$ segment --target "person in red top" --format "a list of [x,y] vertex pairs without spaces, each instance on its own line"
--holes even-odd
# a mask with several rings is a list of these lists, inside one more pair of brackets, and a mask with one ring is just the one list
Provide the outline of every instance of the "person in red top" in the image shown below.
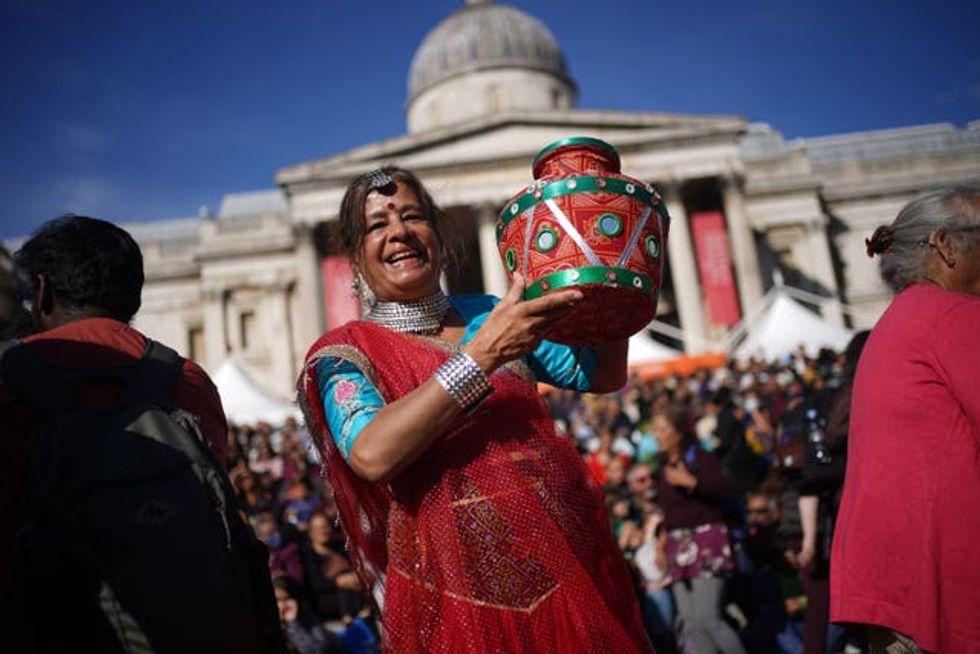
[[865,625],[873,651],[980,653],[980,522],[980,219],[980,184],[933,192],[910,202],[890,226],[879,227],[868,242],[868,255],[881,255],[880,275],[897,295],[872,332],[861,357],[854,382],[846,477],[831,553],[831,621]]
[[[143,280],[142,257],[137,243],[123,230],[105,221],[79,216],[68,216],[46,223],[15,255],[16,266],[29,288],[32,319],[37,332],[21,339],[39,359],[65,369],[104,368],[138,362],[147,347],[147,338],[128,324],[140,306]],[[17,598],[23,590],[14,586],[12,566],[14,536],[25,518],[30,484],[29,471],[33,469],[31,439],[42,416],[34,407],[14,396],[7,381],[0,377],[0,422],[3,426],[4,455],[0,461],[0,597]],[[173,405],[195,416],[220,465],[225,465],[227,426],[217,390],[205,372],[194,362],[186,360],[169,398]],[[121,390],[110,386],[83,388],[83,401],[87,407],[110,406]],[[5,613],[12,622],[4,632],[15,643],[22,641],[24,618],[17,610]],[[10,606],[20,608],[16,600]]]

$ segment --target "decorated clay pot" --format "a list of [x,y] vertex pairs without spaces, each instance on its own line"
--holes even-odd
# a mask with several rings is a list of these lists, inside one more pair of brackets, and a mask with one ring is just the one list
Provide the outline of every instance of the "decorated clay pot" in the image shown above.
[[594,138],[577,137],[561,140],[545,147],[533,160],[534,182],[507,201],[497,221],[497,245],[509,278],[519,270],[526,281],[525,299],[533,299],[562,288],[579,288],[585,296],[573,315],[553,325],[546,338],[571,345],[592,345],[626,338],[644,328],[654,317],[661,281],[669,217],[659,194],[651,185],[620,173],[619,153],[609,144]]

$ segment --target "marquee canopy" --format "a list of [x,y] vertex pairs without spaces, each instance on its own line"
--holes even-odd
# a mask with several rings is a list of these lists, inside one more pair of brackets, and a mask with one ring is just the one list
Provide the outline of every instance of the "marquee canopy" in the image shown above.
[[816,355],[822,347],[843,350],[853,335],[852,331],[832,324],[789,297],[785,292],[778,291],[773,294],[768,307],[759,317],[748,325],[746,338],[733,350],[733,357],[740,359],[755,357],[771,360],[796,351],[802,345],[810,356]]
[[241,367],[233,359],[227,358],[212,377],[220,396],[225,414],[229,421],[241,424],[246,424],[264,421],[274,425],[279,425],[288,417],[300,418],[300,412],[296,406],[273,397],[261,389]]

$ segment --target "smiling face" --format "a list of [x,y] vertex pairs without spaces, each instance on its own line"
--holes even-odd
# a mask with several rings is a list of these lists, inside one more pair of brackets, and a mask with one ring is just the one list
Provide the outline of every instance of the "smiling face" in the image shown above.
[[379,300],[404,302],[417,300],[434,293],[438,290],[442,263],[440,257],[440,239],[429,216],[426,215],[415,193],[402,182],[398,182],[394,195],[385,195],[379,190],[371,191],[367,196],[364,209],[365,221],[365,233],[358,259],[358,267],[367,284]]

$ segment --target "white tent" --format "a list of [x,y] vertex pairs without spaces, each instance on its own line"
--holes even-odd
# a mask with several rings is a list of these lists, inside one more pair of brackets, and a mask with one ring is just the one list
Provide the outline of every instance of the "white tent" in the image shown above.
[[299,417],[299,411],[295,406],[272,397],[259,388],[247,373],[232,359],[228,358],[221,365],[218,370],[211,378],[218,390],[226,416],[232,422],[247,424],[262,421],[275,425],[281,424],[287,417]]
[[629,367],[652,362],[672,360],[684,356],[683,352],[678,351],[660,343],[642,331],[630,337],[629,341],[628,362]]
[[853,334],[851,331],[828,322],[815,313],[805,308],[783,292],[777,291],[773,296],[768,308],[748,326],[746,339],[734,349],[734,357],[742,359],[754,356],[770,360],[797,351],[798,346],[803,345],[808,355],[815,355],[823,347],[841,350],[846,346]]

